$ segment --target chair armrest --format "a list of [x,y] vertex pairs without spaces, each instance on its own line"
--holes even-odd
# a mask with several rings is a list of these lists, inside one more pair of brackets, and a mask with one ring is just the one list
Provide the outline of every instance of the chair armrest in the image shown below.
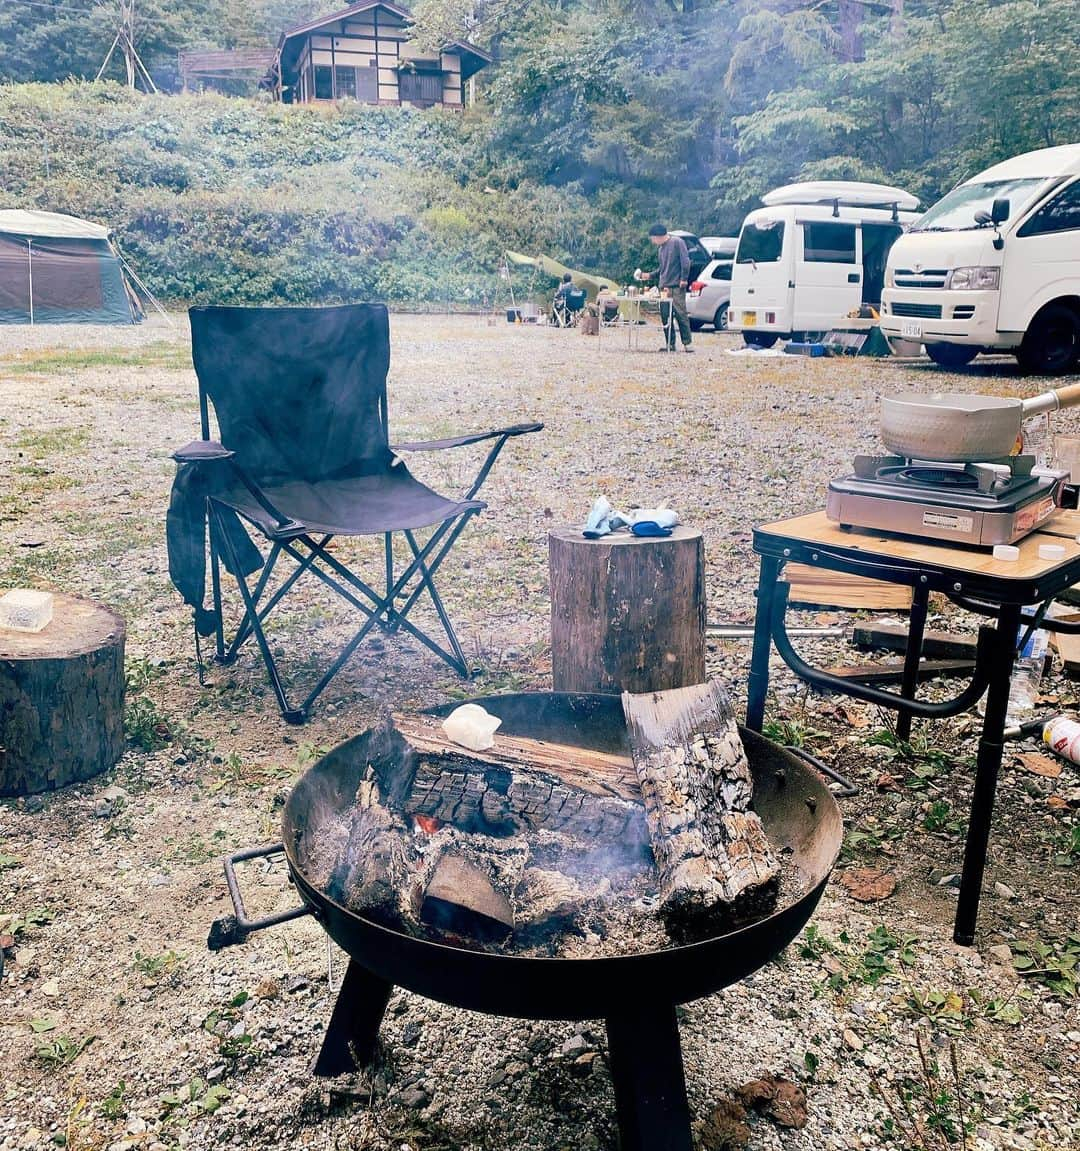
[[540,431],[544,427],[543,423],[526,423],[485,432],[438,440],[413,442],[391,445],[392,450],[406,452],[443,450],[472,444],[499,437],[506,438]]
[[216,441],[196,440],[188,443],[173,453],[172,458],[179,463],[196,463],[230,459],[236,454]]

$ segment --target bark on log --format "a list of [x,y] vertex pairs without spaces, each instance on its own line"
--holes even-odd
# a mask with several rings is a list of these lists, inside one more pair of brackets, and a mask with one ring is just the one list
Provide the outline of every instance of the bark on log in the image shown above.
[[54,593],[54,617],[44,630],[35,634],[0,628],[0,796],[28,795],[93,777],[113,766],[124,751],[124,661],[125,627],[123,619],[108,608],[87,599]]
[[661,912],[670,935],[676,940],[691,940],[769,909],[776,899],[780,870],[760,819],[752,810],[752,776],[730,704],[718,685],[710,685],[646,695],[622,694],[633,754],[644,800],[649,836],[660,877]]
[[[412,750],[411,782],[402,802],[407,813],[434,817],[469,832],[502,834],[546,828],[587,840],[601,838],[624,845],[629,853],[646,842],[644,811],[632,762],[627,756],[593,751],[496,733],[496,747],[477,753],[451,743],[442,731],[440,721],[429,717],[394,715],[394,723],[398,734]],[[390,765],[372,761],[381,781],[389,778]]]
[[678,526],[669,537],[639,538],[624,532],[589,541],[576,529],[560,529],[549,533],[549,558],[552,611],[552,672],[555,691],[652,691],[699,683],[705,678],[704,548],[700,531]]

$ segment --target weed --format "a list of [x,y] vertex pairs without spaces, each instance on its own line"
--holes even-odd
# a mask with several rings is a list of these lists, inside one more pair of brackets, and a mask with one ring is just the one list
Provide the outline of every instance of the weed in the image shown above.
[[183,956],[172,950],[157,956],[144,955],[136,950],[133,964],[134,970],[148,980],[156,981],[173,972],[183,962]]
[[56,1069],[69,1065],[97,1038],[92,1035],[81,1038],[60,1035],[42,1042],[33,1052],[40,1063],[51,1069]]
[[197,1076],[178,1092],[163,1094],[160,1098],[162,1120],[170,1119],[181,1108],[212,1115],[229,1098],[230,1092],[221,1084],[210,1085]]
[[150,752],[160,750],[173,741],[177,734],[171,721],[158,708],[154,701],[148,696],[140,695],[130,700],[125,711],[125,733],[129,741],[142,750]]
[[[1057,838],[1055,842],[1055,852],[1053,856],[1054,865],[1060,867],[1069,867],[1080,863],[1080,824],[1072,826],[1070,830]],[[2,870],[2,862],[0,862],[0,870]]]
[[947,1082],[937,1062],[929,1057],[923,1035],[917,1031],[916,1044],[919,1060],[919,1077],[902,1080],[899,1087],[886,1089],[876,1075],[871,1077],[871,1091],[884,1105],[888,1114],[884,1126],[887,1133],[900,1139],[907,1151],[943,1151],[967,1141],[967,1134],[973,1126],[966,1118],[955,1042],[949,1042],[951,1081]]
[[47,430],[24,431],[15,441],[14,447],[19,453],[39,456],[74,452],[86,445],[89,439],[89,433],[83,428],[61,427]]
[[35,907],[21,915],[11,913],[0,915],[0,929],[13,936],[17,942],[23,940],[31,934],[35,928],[49,924],[55,919],[55,913],[46,907]]
[[126,1112],[126,1108],[124,1099],[126,1088],[126,1083],[122,1079],[113,1088],[109,1094],[100,1103],[98,1109],[101,1116],[108,1120],[115,1121],[123,1118]]
[[886,748],[889,753],[886,758],[907,765],[908,771],[907,786],[914,790],[925,790],[942,771],[953,764],[954,758],[942,749],[931,743],[928,735],[920,731],[915,733],[910,741],[900,740],[892,730],[882,729],[869,735],[866,742],[870,745]]
[[787,746],[805,748],[810,746],[811,742],[830,737],[828,732],[809,726],[802,718],[768,720],[763,726],[763,733],[768,738]]
[[20,860],[14,856],[0,852],[0,872],[7,870],[19,868],[23,865]]
[[951,835],[960,835],[965,827],[962,821],[953,816],[950,803],[943,799],[931,801],[925,812],[922,825],[925,830],[932,833],[941,832]]
[[127,660],[125,671],[126,690],[130,694],[142,693],[152,682],[160,677],[162,670],[145,657],[138,657]]
[[7,375],[41,374],[46,375],[59,371],[72,372],[101,367],[135,366],[160,368],[166,370],[191,370],[190,350],[180,345],[160,341],[135,349],[114,348],[108,349],[44,349],[20,353],[17,357],[0,361],[0,369]]
[[850,863],[856,859],[881,853],[891,854],[892,850],[888,841],[899,839],[903,834],[903,829],[897,826],[883,827],[874,817],[869,817],[855,827],[845,832],[841,852],[841,861]]
[[1035,980],[1048,987],[1055,996],[1062,999],[1076,998],[1080,992],[1080,933],[1071,933],[1066,939],[1059,943],[1044,943],[1040,941],[1009,942],[1013,953],[1012,965],[1020,976]]
[[942,991],[937,989],[928,989],[924,991],[913,990],[906,996],[905,1005],[909,1013],[918,1017],[923,1017],[947,1030],[958,1031],[970,1024],[963,996],[955,990]]

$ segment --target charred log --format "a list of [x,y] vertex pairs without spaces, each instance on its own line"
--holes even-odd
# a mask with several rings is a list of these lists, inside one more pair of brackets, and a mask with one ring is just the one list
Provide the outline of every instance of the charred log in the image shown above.
[[780,870],[759,817],[752,810],[752,776],[729,702],[716,684],[643,695],[623,694],[634,760],[644,799],[649,836],[659,873],[660,911],[670,935],[677,940],[696,938],[771,909],[777,896]]

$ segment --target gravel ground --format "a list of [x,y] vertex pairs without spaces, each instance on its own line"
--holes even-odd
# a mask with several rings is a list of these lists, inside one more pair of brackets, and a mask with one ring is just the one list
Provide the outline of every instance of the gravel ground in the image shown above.
[[[0,1148],[412,1148],[607,1148],[617,1146],[603,1024],[517,1022],[461,1012],[398,991],[382,1029],[383,1049],[372,1071],[333,1088],[307,1075],[332,1003],[325,936],[308,920],[256,934],[243,946],[212,954],[204,947],[209,924],[228,910],[219,858],[228,850],[274,840],[289,785],[318,753],[366,727],[382,707],[430,706],[458,695],[550,686],[546,537],[550,526],[579,522],[599,492],[617,505],[669,503],[705,533],[710,620],[751,621],[756,568],[749,538],[753,525],[822,506],[826,481],[875,444],[876,397],[912,386],[1017,394],[1032,390],[1005,359],[950,377],[922,363],[730,357],[735,338],[701,333],[695,357],[651,355],[651,330],[636,353],[622,342],[464,318],[394,316],[390,425],[401,440],[542,418],[546,432],[509,443],[484,492],[491,508],[466,531],[440,582],[478,674],[468,685],[407,642],[365,649],[334,682],[306,728],[283,726],[252,653],[197,682],[189,614],[168,582],[162,525],[173,469],[168,453],[198,430],[184,319],[132,328],[0,328],[0,586],[37,585],[93,596],[127,617],[131,746],[113,773],[53,795],[0,803],[0,935],[14,933],[0,994]],[[976,948],[956,948],[949,939],[977,728],[971,716],[917,728],[910,748],[889,743],[887,718],[870,707],[811,694],[778,667],[770,703],[771,730],[833,762],[860,785],[860,796],[844,802],[845,856],[807,932],[773,964],[737,986],[679,1010],[691,1107],[700,1122],[746,1080],[773,1073],[804,1085],[810,1117],[801,1130],[753,1116],[749,1146],[763,1151],[947,1145],[961,1108],[972,1149],[1080,1148],[1080,1025],[1075,987],[1080,860],[1077,769],[1006,753]],[[302,640],[324,657],[347,625],[317,591],[282,621],[282,642]],[[247,870],[250,904],[262,912],[287,907],[293,898],[281,863]],[[744,700],[749,645],[731,640],[710,645],[708,670]],[[840,881],[859,865],[890,873],[898,886],[884,901],[858,903]],[[416,471],[439,488],[464,482],[477,459],[473,448],[453,460],[417,460]],[[845,640],[806,642],[806,652],[823,662],[854,658]],[[1075,685],[1057,675],[1045,685],[1050,707],[1076,708]],[[936,624],[971,629],[972,620],[935,600]],[[1012,961],[1028,954],[1040,976],[1019,979]],[[841,614],[825,608],[804,619],[840,622]],[[719,1147],[714,1124],[699,1132],[707,1148]],[[1054,426],[1076,432],[1075,417],[1060,413]],[[332,954],[335,984],[344,960]]]

